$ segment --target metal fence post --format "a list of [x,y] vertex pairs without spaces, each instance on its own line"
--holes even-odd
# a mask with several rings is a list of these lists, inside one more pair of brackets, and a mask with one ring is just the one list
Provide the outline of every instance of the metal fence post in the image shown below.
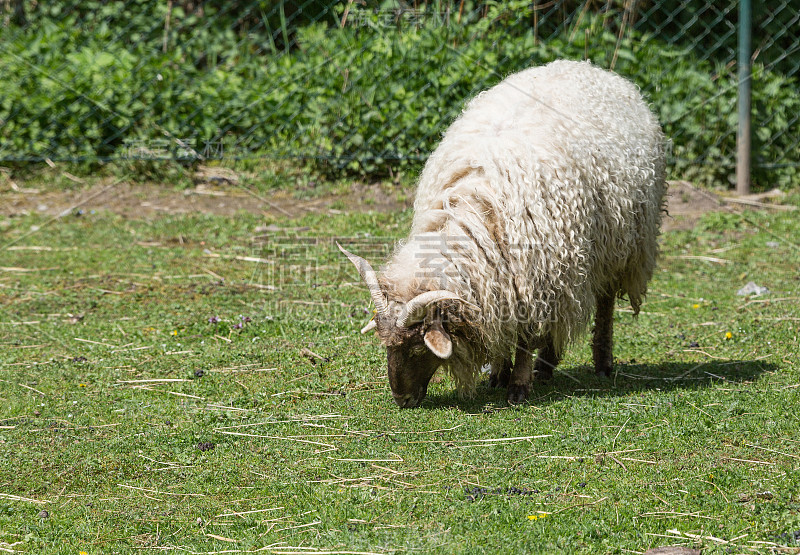
[[751,0],[740,0],[739,5],[738,50],[738,122],[737,143],[736,190],[739,195],[750,194],[751,142]]

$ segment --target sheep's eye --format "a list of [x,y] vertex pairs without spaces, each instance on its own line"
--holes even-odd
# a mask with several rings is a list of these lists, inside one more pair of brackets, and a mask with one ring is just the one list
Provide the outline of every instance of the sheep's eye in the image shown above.
[[418,356],[423,355],[427,351],[427,347],[425,345],[421,345],[419,346],[415,346],[410,348],[410,353],[414,356]]

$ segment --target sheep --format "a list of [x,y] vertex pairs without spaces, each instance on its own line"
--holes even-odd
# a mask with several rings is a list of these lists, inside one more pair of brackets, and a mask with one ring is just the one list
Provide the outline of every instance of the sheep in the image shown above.
[[366,260],[339,247],[355,265],[370,291],[377,314],[361,332],[375,331],[387,349],[389,381],[394,399],[400,407],[417,407],[425,396],[430,379],[440,366],[448,369],[461,395],[471,396],[483,365],[490,364],[489,385],[506,387],[509,404],[524,403],[534,380],[549,380],[566,347],[586,330],[591,314],[595,314],[592,349],[595,372],[609,376],[613,369],[612,340],[615,299],[627,297],[636,316],[655,267],[665,191],[665,141],[660,125],[634,84],[589,62],[558,61],[516,73],[471,100],[428,159],[419,179],[410,233],[378,275]]

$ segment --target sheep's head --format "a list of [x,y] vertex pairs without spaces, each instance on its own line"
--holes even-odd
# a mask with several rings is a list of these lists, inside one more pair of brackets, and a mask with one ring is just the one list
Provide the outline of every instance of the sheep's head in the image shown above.
[[425,292],[405,303],[389,300],[381,289],[375,272],[366,260],[347,251],[339,245],[340,250],[351,260],[368,286],[376,311],[375,317],[360,331],[364,334],[375,329],[387,349],[389,382],[395,402],[401,407],[410,408],[418,406],[426,395],[428,385],[434,373],[453,353],[453,341],[445,328],[439,304],[443,301],[462,301],[456,294],[442,290]]

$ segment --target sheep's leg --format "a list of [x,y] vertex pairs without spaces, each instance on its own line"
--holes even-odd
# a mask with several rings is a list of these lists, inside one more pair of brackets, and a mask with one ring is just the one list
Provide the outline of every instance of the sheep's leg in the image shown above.
[[501,387],[505,388],[508,387],[511,374],[512,363],[510,359],[498,358],[491,361],[490,365],[491,371],[490,369],[489,383],[490,387],[497,388]]
[[552,378],[554,368],[560,363],[560,355],[557,351],[553,343],[552,338],[548,337],[544,346],[539,349],[536,361],[534,367],[534,378],[538,381],[546,381]]
[[592,348],[595,371],[597,375],[611,376],[613,369],[613,314],[615,303],[615,296],[605,294],[597,296],[597,306],[595,318],[595,326],[593,331]]
[[527,341],[519,340],[517,346],[513,370],[510,377],[507,394],[507,399],[510,404],[520,404],[526,400],[528,395],[532,379],[532,356]]

